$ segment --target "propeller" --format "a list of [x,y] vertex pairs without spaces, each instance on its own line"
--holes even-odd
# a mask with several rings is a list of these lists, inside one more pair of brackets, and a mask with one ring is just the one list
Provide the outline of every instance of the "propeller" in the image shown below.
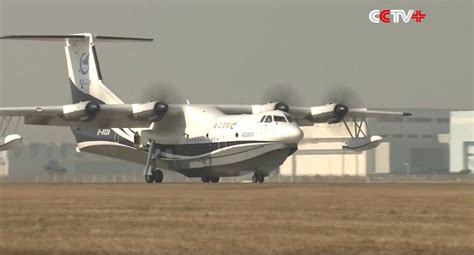
[[[169,104],[182,104],[186,102],[185,98],[182,93],[177,87],[170,84],[161,82],[157,82],[152,84],[148,86],[143,90],[142,99],[144,101],[157,101],[153,108],[153,111],[158,114],[159,118],[154,121],[159,120],[168,112],[170,107]],[[186,127],[186,125],[184,116],[183,112],[178,114],[171,115],[167,122],[162,124],[160,130],[164,133],[170,132],[171,133],[182,132],[183,134]]]
[[360,98],[355,90],[351,87],[344,85],[333,85],[328,89],[324,95],[324,99],[326,102],[342,104],[350,108],[356,107],[360,107],[361,106],[361,102]]
[[296,106],[301,105],[302,99],[297,89],[289,84],[283,83],[282,84],[278,84],[268,87],[265,92],[263,98],[264,102],[276,102],[275,110],[278,110],[288,112],[290,111],[289,105]]
[[349,108],[356,107],[360,107],[361,103],[360,99],[354,89],[348,86],[342,85],[333,85],[326,91],[325,98],[328,102],[337,104],[334,107],[334,117],[327,122],[330,124],[337,123],[343,120],[345,116],[349,111]]
[[181,92],[176,87],[166,83],[154,83],[145,88],[142,96],[142,100],[147,101],[156,101],[168,104],[173,104],[184,103],[185,101],[184,97],[183,97]]

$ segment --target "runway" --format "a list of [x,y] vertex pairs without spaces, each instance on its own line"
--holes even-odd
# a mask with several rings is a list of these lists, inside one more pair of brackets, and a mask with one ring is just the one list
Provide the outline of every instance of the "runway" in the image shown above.
[[474,189],[472,184],[239,184],[206,184],[198,183],[164,184],[0,184],[0,254],[217,254],[474,254]]

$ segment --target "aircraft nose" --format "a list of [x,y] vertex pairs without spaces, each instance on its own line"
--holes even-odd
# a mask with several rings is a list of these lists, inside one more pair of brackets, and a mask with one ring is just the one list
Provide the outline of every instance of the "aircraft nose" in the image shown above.
[[301,129],[297,126],[291,126],[287,131],[286,137],[289,142],[299,143],[298,142],[302,139],[304,134],[303,133]]

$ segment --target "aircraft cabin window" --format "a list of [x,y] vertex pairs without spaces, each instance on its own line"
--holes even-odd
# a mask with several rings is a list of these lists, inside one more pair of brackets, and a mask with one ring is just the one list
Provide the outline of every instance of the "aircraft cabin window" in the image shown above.
[[266,116],[265,121],[265,123],[271,123],[272,121],[272,117],[273,116],[270,115]]
[[274,121],[277,122],[281,122],[285,123],[287,122],[285,118],[286,117],[280,116],[274,116]]

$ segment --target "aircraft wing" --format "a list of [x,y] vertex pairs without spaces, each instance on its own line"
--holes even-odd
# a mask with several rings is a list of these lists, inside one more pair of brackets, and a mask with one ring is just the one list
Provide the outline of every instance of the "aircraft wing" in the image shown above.
[[332,106],[331,109],[326,109],[326,106],[321,106],[324,108],[319,110],[319,106],[311,107],[290,107],[289,113],[294,117],[296,122],[301,126],[311,126],[317,123],[336,123],[341,121],[345,119],[347,121],[358,119],[374,118],[379,119],[381,118],[386,119],[391,119],[400,117],[411,116],[411,113],[402,112],[386,111],[379,111],[371,110],[364,108],[349,108],[346,114],[339,115],[337,111]]
[[[73,127],[114,128],[147,128],[154,122],[160,122],[163,118],[164,125],[168,124],[173,126],[183,114],[183,105],[169,105],[155,101],[141,104],[99,104],[89,101],[85,101],[74,104],[59,106],[10,107],[0,108],[0,116],[5,117],[23,117],[25,124],[34,125],[66,126]],[[306,107],[294,107],[283,104],[275,103],[270,103],[261,105],[203,105],[214,107],[226,114],[251,114],[267,112],[275,110],[280,110],[285,111],[292,115],[296,122],[302,126],[310,126],[316,123],[337,123],[345,119],[386,118],[394,118],[406,116],[410,116],[410,113],[385,111],[376,111],[363,108],[349,108],[341,104],[329,104],[320,106]]]
[[57,106],[12,107],[4,107],[0,108],[0,117],[24,117],[24,124],[33,125],[44,125],[59,126],[105,128],[145,128],[150,126],[152,122],[160,121],[166,115],[171,115],[180,110],[180,107],[166,105],[166,109],[159,109],[155,108],[157,104],[153,102],[142,104],[98,104],[88,101],[69,105]]
[[352,108],[354,109],[349,109],[349,111],[346,116],[347,117],[362,118],[389,118],[404,117],[413,115],[411,113],[403,112],[383,111],[369,110],[365,108]]
[[317,123],[336,123],[345,119],[348,120],[372,118],[396,118],[400,117],[411,116],[411,113],[402,112],[370,110],[366,108],[349,108],[344,105],[336,103],[310,107],[297,107],[276,103],[269,103],[262,105],[217,105],[216,107],[226,114],[244,114],[264,112],[275,110],[280,110],[285,111],[292,115],[296,122],[301,126],[311,126]]

